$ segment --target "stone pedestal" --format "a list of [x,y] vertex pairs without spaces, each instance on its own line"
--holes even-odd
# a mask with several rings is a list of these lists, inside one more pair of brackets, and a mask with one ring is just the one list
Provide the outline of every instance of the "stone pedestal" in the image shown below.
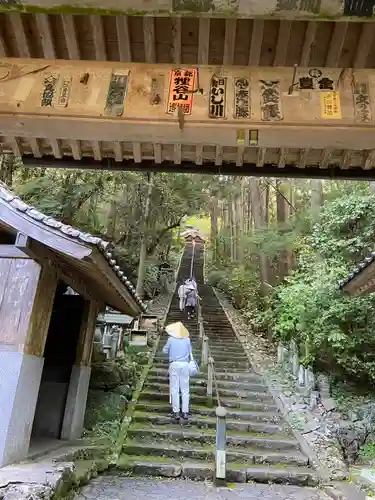
[[74,365],[72,369],[63,422],[61,435],[61,439],[66,440],[77,439],[82,435],[84,420],[89,384],[91,371],[91,366],[78,365]]
[[281,364],[283,363],[283,353],[284,355],[283,349],[284,349],[282,344],[280,342],[278,345],[277,355],[278,357],[278,363]]
[[25,458],[28,451],[34,417],[43,367],[44,360],[39,357],[18,352],[10,352],[0,351],[0,467]]
[[306,383],[306,369],[301,365],[300,364],[298,378],[298,382],[300,387],[305,387]]
[[284,347],[283,348],[283,363],[282,363],[284,371],[285,370],[289,370],[290,368],[290,354],[288,349]]
[[315,384],[316,384],[315,380],[315,376],[313,372],[309,369],[307,369],[306,372],[306,381],[308,389],[313,391],[315,388]]

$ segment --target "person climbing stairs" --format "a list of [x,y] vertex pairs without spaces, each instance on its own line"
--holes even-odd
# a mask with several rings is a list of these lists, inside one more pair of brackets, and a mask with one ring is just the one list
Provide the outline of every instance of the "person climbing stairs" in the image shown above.
[[[231,482],[272,482],[299,485],[313,485],[317,483],[316,475],[287,424],[283,420],[262,378],[253,371],[247,356],[212,288],[204,283],[203,271],[204,259],[204,246],[188,244],[185,249],[177,279],[184,279],[192,269],[198,285],[205,333],[209,340],[210,355],[214,358],[215,377],[217,386],[212,398],[206,395],[207,373],[203,368],[196,377],[190,379],[190,413],[188,426],[182,426],[171,423],[171,407],[169,401],[168,359],[161,352],[167,338],[166,332],[161,338],[154,361],[144,385],[118,464],[120,469],[137,474],[202,479],[214,479],[215,474],[216,410],[218,393],[220,397],[220,404],[227,409],[227,442],[226,446],[227,480]],[[182,319],[177,292],[175,293],[166,320],[167,325],[181,320],[189,331],[195,359],[199,360],[202,351],[197,318]],[[193,254],[195,260],[191,268]]]

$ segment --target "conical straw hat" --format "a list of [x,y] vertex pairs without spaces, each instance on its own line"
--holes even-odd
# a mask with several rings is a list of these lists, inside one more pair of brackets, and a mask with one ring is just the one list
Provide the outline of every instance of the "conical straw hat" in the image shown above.
[[179,339],[185,338],[189,338],[189,332],[184,325],[180,322],[176,322],[167,326],[165,329],[169,336]]

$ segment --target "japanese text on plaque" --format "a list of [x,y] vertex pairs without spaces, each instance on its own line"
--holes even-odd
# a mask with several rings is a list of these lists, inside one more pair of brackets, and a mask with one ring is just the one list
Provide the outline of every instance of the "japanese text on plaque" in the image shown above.
[[360,122],[367,123],[371,122],[372,120],[371,99],[370,101],[369,87],[367,83],[359,83],[354,86],[353,91],[355,112],[356,120]]
[[235,93],[234,114],[234,118],[249,118],[250,114],[250,86],[248,78],[235,78]]
[[193,98],[193,94],[195,90],[195,83],[197,71],[196,69],[175,69],[171,71],[169,93],[167,109],[167,113],[172,114],[179,108],[182,108],[184,114],[191,114]]
[[261,80],[260,83],[261,87],[260,91],[261,95],[261,119],[264,121],[278,121],[283,119],[281,108],[280,87],[280,81],[265,81]]
[[209,115],[210,118],[225,118],[226,96],[226,77],[218,77],[214,75],[211,79],[210,90]]
[[321,104],[321,117],[324,119],[342,119],[341,106],[339,92],[323,92],[320,94]]

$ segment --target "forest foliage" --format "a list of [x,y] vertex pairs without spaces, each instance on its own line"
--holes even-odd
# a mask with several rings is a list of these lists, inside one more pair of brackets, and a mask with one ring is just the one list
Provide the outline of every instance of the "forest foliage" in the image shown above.
[[[234,304],[248,319],[254,330],[275,340],[287,341],[294,339],[300,347],[301,362],[317,371],[324,371],[341,380],[345,379],[368,385],[375,383],[375,296],[371,294],[356,298],[347,296],[339,289],[338,282],[349,274],[357,264],[374,250],[375,238],[374,210],[375,200],[368,183],[346,182],[320,182],[321,198],[317,208],[312,201],[311,183],[306,181],[284,182],[284,191],[290,193],[288,201],[292,200],[293,208],[283,220],[278,220],[277,201],[278,193],[269,196],[267,200],[272,215],[258,227],[251,226],[242,234],[240,243],[245,247],[244,257],[236,261],[229,257],[224,248],[233,237],[233,232],[223,225],[217,234],[218,248],[209,281],[230,296]],[[267,257],[268,287],[266,293],[261,293],[260,258],[262,254]],[[287,265],[287,272],[280,273],[280,262]],[[262,180],[257,184],[262,191]]]

